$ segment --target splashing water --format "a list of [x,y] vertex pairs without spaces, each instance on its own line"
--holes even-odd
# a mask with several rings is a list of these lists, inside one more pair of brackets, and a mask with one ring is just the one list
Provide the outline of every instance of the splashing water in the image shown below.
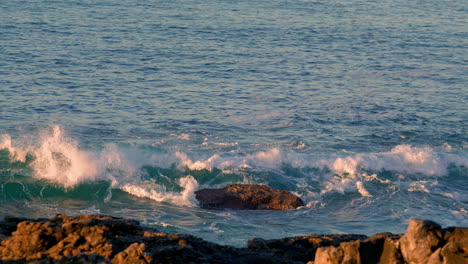
[[0,147],[8,150],[14,160],[25,162],[29,154],[33,159],[30,165],[33,169],[33,177],[40,179],[46,179],[60,183],[65,187],[71,187],[82,182],[95,180],[99,170],[98,164],[95,163],[95,158],[93,153],[79,150],[77,142],[66,137],[61,127],[57,126],[53,126],[51,132],[45,133],[40,137],[38,146],[28,146],[24,148],[12,146],[11,137],[8,135],[3,135]]

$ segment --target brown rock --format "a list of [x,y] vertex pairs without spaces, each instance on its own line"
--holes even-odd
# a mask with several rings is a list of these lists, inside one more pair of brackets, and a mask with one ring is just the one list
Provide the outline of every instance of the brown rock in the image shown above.
[[442,263],[447,264],[445,263],[458,264],[468,263],[468,241],[466,240],[465,240],[461,242],[450,242],[448,243],[441,249]]
[[322,250],[329,246],[339,246],[340,243],[358,240],[368,238],[364,235],[307,235],[303,236],[299,236],[287,238],[267,240],[259,238],[249,239],[247,245],[249,249],[269,251],[275,255],[296,261],[304,263],[315,258],[316,254],[316,251]]
[[404,263],[399,247],[399,241],[397,241],[392,238],[386,238],[384,242],[382,254],[381,255],[378,263],[383,264],[397,264]]
[[318,248],[315,257],[315,264],[347,263],[393,263],[403,263],[403,262],[397,250],[394,246],[394,241],[400,237],[399,235],[395,235],[388,233],[381,233],[365,239],[361,239],[347,242],[343,242],[338,245]]
[[[368,237],[364,235],[310,235],[268,240],[257,238],[249,240],[247,248],[237,248],[215,244],[190,235],[165,233],[141,227],[137,221],[106,216],[88,216],[68,217],[61,214],[52,219],[25,220],[9,218],[0,223],[0,263],[32,263],[36,264],[77,263],[113,264],[128,263],[227,263],[231,264],[268,263],[282,263],[286,264],[309,263],[319,264],[328,263],[374,263],[387,264],[408,263],[449,264],[468,263],[468,228],[455,227],[444,229],[431,221],[411,220],[405,236],[383,233]],[[419,252],[420,256],[414,256],[413,252]],[[15,228],[12,223],[17,223]]]
[[125,235],[130,235],[142,229],[136,221],[116,218],[109,216],[83,216],[72,218],[62,215],[57,215],[54,219],[50,220],[34,221],[23,221],[18,223],[16,231],[12,232],[12,236],[1,241],[0,248],[0,255],[2,260],[9,260],[13,261],[25,259],[29,260],[45,258],[55,259],[57,260],[66,257],[76,256],[80,254],[95,254],[107,258],[111,257],[120,247],[112,245],[113,239],[123,231],[130,226],[133,231]]
[[360,240],[356,240],[358,241],[346,242],[340,244],[340,248],[342,249],[343,254],[343,258],[341,262],[339,263],[354,263],[358,264],[363,263],[361,259],[360,249],[362,245]]
[[112,263],[131,264],[144,264],[151,263],[152,261],[152,257],[148,255],[150,254],[145,254],[145,250],[146,250],[145,244],[137,243],[132,243],[128,248],[123,251],[119,253],[113,258]]
[[443,245],[443,232],[440,225],[432,221],[424,220],[410,219],[406,233],[400,240],[400,249],[405,261],[410,263],[419,264],[427,263],[430,257],[437,249]]
[[468,227],[450,227],[445,229],[444,230],[444,239],[447,243],[450,242],[460,242],[467,241],[468,239]]
[[461,264],[468,263],[468,228],[464,227],[451,227],[444,230],[444,238],[445,244],[442,248],[438,248],[430,257],[427,264]]
[[265,209],[276,210],[287,210],[296,208],[304,205],[301,199],[287,191],[274,189],[264,185],[240,184],[233,184],[221,189],[203,189],[195,192],[196,198],[202,207],[220,209],[224,208],[246,210],[244,209],[251,210]]
[[314,264],[338,264],[342,263],[344,257],[344,253],[342,248],[338,246],[339,247],[333,246],[327,246],[329,247],[324,247],[318,248],[316,252]]

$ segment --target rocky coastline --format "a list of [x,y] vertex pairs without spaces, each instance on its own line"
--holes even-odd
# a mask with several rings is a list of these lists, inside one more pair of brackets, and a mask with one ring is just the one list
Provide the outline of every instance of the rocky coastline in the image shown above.
[[136,220],[119,218],[105,215],[84,215],[73,217],[58,215],[51,219],[30,219],[7,217],[0,223],[0,263],[134,263],[306,263],[310,264],[337,263],[468,263],[468,227],[453,227],[443,228],[436,223],[426,220],[411,219],[405,234],[380,233],[370,237],[363,235],[310,235],[268,240],[258,238],[248,239],[246,248],[238,248],[216,244],[191,235],[166,233],[143,227]]

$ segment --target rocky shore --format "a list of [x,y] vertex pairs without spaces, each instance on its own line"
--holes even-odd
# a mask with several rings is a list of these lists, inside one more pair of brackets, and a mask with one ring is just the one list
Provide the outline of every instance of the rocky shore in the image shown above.
[[311,264],[334,263],[468,263],[468,227],[455,227],[443,228],[433,221],[411,219],[405,235],[396,235],[388,233],[381,233],[368,237],[364,235],[311,235],[269,240],[255,238],[248,240],[246,248],[239,248],[224,246],[209,242],[191,235],[166,233],[143,227],[135,220],[104,216],[83,215],[76,217],[58,215],[52,219],[27,219],[7,217],[0,224],[0,263],[7,263],[176,263],[307,263]]

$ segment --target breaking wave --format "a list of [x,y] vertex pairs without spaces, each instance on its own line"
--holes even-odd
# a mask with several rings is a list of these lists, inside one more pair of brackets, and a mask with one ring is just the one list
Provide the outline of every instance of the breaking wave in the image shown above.
[[203,157],[190,156],[183,152],[172,152],[143,148],[126,148],[111,144],[104,146],[99,150],[85,150],[80,147],[78,142],[66,134],[61,127],[55,126],[35,137],[13,139],[7,134],[1,135],[0,150],[1,159],[8,161],[1,164],[3,182],[7,182],[18,163],[31,170],[30,176],[34,179],[55,183],[66,189],[73,189],[81,184],[101,181],[108,182],[110,189],[118,189],[135,196],[182,206],[192,206],[196,204],[193,193],[200,188],[210,186],[220,186],[236,182],[265,184],[295,192],[312,205],[325,195],[333,193],[357,192],[363,197],[372,197],[379,193],[378,188],[404,189],[410,192],[421,192],[430,193],[432,188],[437,185],[437,179],[449,175],[452,167],[458,171],[458,177],[467,178],[468,160],[464,152],[455,152],[446,146],[438,150],[428,147],[416,147],[408,145],[398,145],[387,152],[326,154],[285,152],[278,148],[250,153],[233,152],[217,153]]

